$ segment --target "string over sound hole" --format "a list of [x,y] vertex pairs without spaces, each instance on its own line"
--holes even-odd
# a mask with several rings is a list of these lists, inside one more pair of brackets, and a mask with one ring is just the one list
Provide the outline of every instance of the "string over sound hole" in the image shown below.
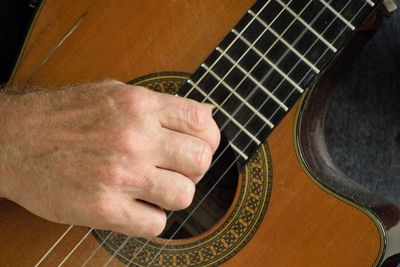
[[[268,207],[272,183],[272,172],[268,147],[263,145],[240,171],[233,162],[235,157],[233,152],[229,147],[224,136],[221,141],[220,148],[227,148],[220,159],[215,164],[197,186],[194,202],[187,210],[176,212],[170,216],[166,229],[161,235],[162,239],[145,239],[125,236],[115,232],[94,229],[93,234],[103,248],[108,251],[111,256],[130,266],[148,266],[153,259],[152,266],[202,266],[219,265],[237,253],[238,249],[248,242],[260,225]],[[153,74],[139,78],[130,83],[147,87],[153,90],[171,94],[175,94],[188,78],[187,74],[170,72]],[[220,253],[213,254],[209,251],[211,247]],[[215,157],[221,154],[218,150]],[[201,202],[199,207],[193,210]]]
[[223,150],[228,147],[228,143],[225,138],[222,138],[220,148],[216,151],[213,162],[215,162],[210,169],[196,187],[196,191],[193,202],[187,209],[180,211],[174,211],[168,220],[167,225],[161,237],[167,239],[183,239],[193,237],[204,233],[218,223],[228,211],[233,201],[238,185],[238,173],[236,164],[232,164],[235,158],[233,152],[229,149]]

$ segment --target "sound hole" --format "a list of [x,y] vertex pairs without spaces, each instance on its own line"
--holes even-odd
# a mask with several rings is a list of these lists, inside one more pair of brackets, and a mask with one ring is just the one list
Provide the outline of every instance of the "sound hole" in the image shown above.
[[180,211],[175,211],[168,219],[166,228],[160,237],[167,239],[184,239],[196,236],[201,234],[208,230],[220,221],[228,211],[234,198],[238,183],[238,172],[237,165],[233,164],[235,157],[231,149],[222,150],[229,146],[225,138],[222,138],[220,146],[214,156],[212,166],[196,187],[196,191],[193,202],[187,209]]

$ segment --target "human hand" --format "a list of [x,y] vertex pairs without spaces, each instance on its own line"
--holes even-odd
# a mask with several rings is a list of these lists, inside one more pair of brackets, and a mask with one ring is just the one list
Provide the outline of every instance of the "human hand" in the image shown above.
[[211,116],[211,108],[191,100],[155,92],[139,87],[130,86],[114,80],[57,90],[46,90],[18,95],[0,95],[0,195],[17,203],[33,213],[51,221],[117,231],[132,236],[158,236],[167,224],[164,209],[177,210],[189,207],[194,195],[195,185],[207,170],[220,139],[219,131]]

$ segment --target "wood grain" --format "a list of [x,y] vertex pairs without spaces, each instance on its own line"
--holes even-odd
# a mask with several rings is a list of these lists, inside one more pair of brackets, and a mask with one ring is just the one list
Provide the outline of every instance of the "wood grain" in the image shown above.
[[[188,1],[132,1],[128,0],[116,1],[75,0],[61,1],[48,0],[39,17],[26,47],[26,52],[12,82],[24,87],[30,79],[34,85],[46,86],[61,86],[112,78],[124,81],[149,73],[169,70],[191,72],[195,69],[248,9],[254,0]],[[260,228],[252,240],[233,258],[226,262],[226,266],[323,266],[372,266],[379,254],[381,244],[380,235],[373,221],[363,212],[325,192],[308,177],[297,157],[293,138],[296,109],[293,109],[268,139],[273,163],[273,189],[268,211]],[[0,252],[0,265],[11,266],[33,266],[65,230],[66,226],[50,223],[30,214],[11,202],[0,200]],[[46,261],[44,266],[53,266],[59,263],[88,229],[77,227]],[[98,243],[92,236],[65,265],[78,266]],[[47,60],[48,55],[81,18],[81,24]],[[108,254],[102,249],[90,266],[98,266],[108,258]],[[121,265],[114,260],[114,266]]]

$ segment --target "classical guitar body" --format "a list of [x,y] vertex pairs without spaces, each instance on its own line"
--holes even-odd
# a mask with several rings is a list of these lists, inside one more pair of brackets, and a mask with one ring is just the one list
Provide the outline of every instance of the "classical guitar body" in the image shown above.
[[[223,190],[213,195],[208,208],[199,208],[200,213],[183,232],[171,223],[170,228],[161,238],[150,240],[129,238],[116,233],[75,226],[60,225],[46,221],[31,214],[19,206],[4,199],[0,199],[0,266],[124,266],[216,266],[359,266],[394,265],[400,252],[400,213],[397,208],[365,192],[358,186],[350,182],[331,162],[323,142],[323,123],[333,75],[337,75],[341,69],[343,57],[338,56],[330,65],[331,71],[320,71],[327,73],[309,86],[306,95],[295,101],[284,117],[252,155],[246,155],[247,151],[231,149],[230,156],[246,158],[245,164],[230,171]],[[74,0],[60,1],[48,0],[42,3],[24,47],[11,83],[23,87],[30,85],[57,87],[106,79],[115,79],[140,85],[168,93],[177,93],[200,65],[242,17],[254,4],[255,0],[149,1],[116,0],[102,1],[89,0],[85,1]],[[363,44],[382,17],[382,3],[370,3],[374,4],[369,14],[356,28],[353,35],[337,53],[351,55]],[[223,212],[209,222],[213,210],[223,205]],[[215,176],[203,188],[212,187]],[[182,224],[182,218],[176,217],[174,223]],[[229,203],[212,205],[226,199]],[[207,225],[199,231],[197,225]],[[229,137],[225,144],[231,144]],[[303,58],[308,65],[313,64]]]

